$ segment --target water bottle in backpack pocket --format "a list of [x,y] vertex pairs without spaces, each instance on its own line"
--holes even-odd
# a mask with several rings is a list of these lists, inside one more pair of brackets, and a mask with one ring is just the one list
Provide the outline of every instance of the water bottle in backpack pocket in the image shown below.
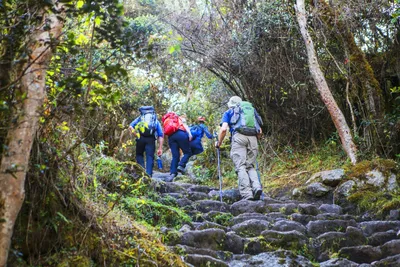
[[146,126],[144,131],[139,134],[142,136],[148,137],[150,136],[154,136],[156,129],[157,117],[154,108],[151,106],[144,106],[139,109],[139,110],[141,114],[140,120],[145,123]]

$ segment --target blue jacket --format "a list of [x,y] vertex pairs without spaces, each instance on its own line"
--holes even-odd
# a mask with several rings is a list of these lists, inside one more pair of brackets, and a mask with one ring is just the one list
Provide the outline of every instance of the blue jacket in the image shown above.
[[204,135],[205,134],[207,138],[212,139],[213,137],[211,133],[209,131],[207,127],[204,123],[199,123],[201,124],[197,124],[203,129],[201,136],[200,135],[200,140]]

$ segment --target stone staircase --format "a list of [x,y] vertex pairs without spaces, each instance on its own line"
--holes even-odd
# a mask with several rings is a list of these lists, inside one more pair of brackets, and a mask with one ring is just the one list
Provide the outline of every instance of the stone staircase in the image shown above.
[[376,221],[353,215],[343,214],[340,206],[329,204],[318,205],[311,203],[302,203],[295,201],[281,201],[267,197],[259,201],[253,201],[241,200],[237,190],[228,190],[223,192],[223,202],[218,201],[220,192],[215,188],[184,183],[166,183],[162,181],[165,175],[159,173],[154,175],[159,193],[176,199],[176,205],[184,210],[192,217],[193,221],[192,225],[185,225],[178,231],[171,229],[162,229],[164,235],[168,237],[166,242],[176,253],[180,254],[189,266],[215,266],[219,267],[232,266],[319,266],[323,267],[332,266],[400,266],[400,221],[396,220],[388,221]]

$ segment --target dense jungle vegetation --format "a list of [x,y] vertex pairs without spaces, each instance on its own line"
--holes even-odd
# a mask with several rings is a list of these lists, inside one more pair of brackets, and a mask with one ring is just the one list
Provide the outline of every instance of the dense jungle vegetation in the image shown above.
[[[308,55],[296,15],[295,1],[217,0],[208,1],[192,0],[0,0],[0,152],[1,156],[0,181],[0,267],[8,261],[9,266],[137,266],[154,266],[184,266],[181,258],[167,249],[163,243],[169,236],[163,235],[162,228],[166,226],[177,229],[191,219],[184,211],[170,205],[174,201],[159,197],[150,179],[135,161],[135,140],[126,130],[129,124],[137,115],[139,106],[153,105],[160,117],[170,110],[186,115],[190,125],[200,115],[206,117],[206,124],[213,133],[218,131],[222,114],[230,97],[235,94],[252,103],[264,120],[258,163],[265,189],[272,194],[300,184],[310,173],[355,164],[349,158],[327,103],[323,102],[309,67]],[[357,162],[369,162],[381,158],[400,163],[400,0],[380,0],[374,1],[314,0],[306,2],[308,31],[313,41],[318,63],[332,95],[344,117],[354,143]],[[206,140],[204,153],[198,156],[193,167],[198,183],[217,186],[216,153],[212,141]],[[227,140],[222,149],[222,170],[225,188],[236,187],[236,177],[229,155],[229,144]],[[167,141],[163,153],[169,155]]]

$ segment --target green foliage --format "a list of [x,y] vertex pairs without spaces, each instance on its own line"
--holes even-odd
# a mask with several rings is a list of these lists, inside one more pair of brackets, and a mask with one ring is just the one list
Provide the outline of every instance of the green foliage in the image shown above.
[[319,147],[307,148],[300,150],[285,146],[282,149],[271,151],[272,148],[266,143],[260,142],[260,153],[258,159],[259,166],[261,174],[261,180],[266,192],[273,195],[277,195],[291,193],[294,188],[302,186],[310,177],[314,173],[324,170],[340,168],[348,162],[340,146],[332,145],[331,139]]
[[183,224],[191,222],[191,218],[179,209],[171,206],[158,203],[148,199],[144,199],[134,198],[129,197],[124,199],[124,208],[131,212],[135,219],[139,221],[144,221],[150,225],[159,227],[162,226],[173,227],[179,229]]
[[[193,172],[196,177],[196,183],[201,184],[213,186],[217,185],[219,181],[218,174],[217,153],[212,141],[207,140],[207,144],[204,148],[204,152],[196,156],[197,157],[193,165]],[[220,148],[221,150],[220,161],[221,174],[223,181],[223,186],[226,190],[228,188],[237,187],[237,178],[232,161],[229,156],[230,146],[225,145]]]
[[217,223],[224,226],[231,226],[231,220],[233,217],[234,216],[230,213],[224,213],[220,212],[222,213],[216,213],[213,215],[209,215],[211,216],[210,220],[213,222]]
[[395,24],[395,23],[399,23],[400,13],[400,2],[399,0],[395,0],[394,3],[395,3],[394,8],[394,10],[392,14],[392,18],[391,22]]
[[372,188],[364,188],[364,189],[354,193],[348,197],[348,200],[356,204],[360,213],[368,211],[375,216],[383,219],[389,214],[390,210],[395,210],[400,208],[400,196],[397,194],[390,194],[382,192],[377,192]]

